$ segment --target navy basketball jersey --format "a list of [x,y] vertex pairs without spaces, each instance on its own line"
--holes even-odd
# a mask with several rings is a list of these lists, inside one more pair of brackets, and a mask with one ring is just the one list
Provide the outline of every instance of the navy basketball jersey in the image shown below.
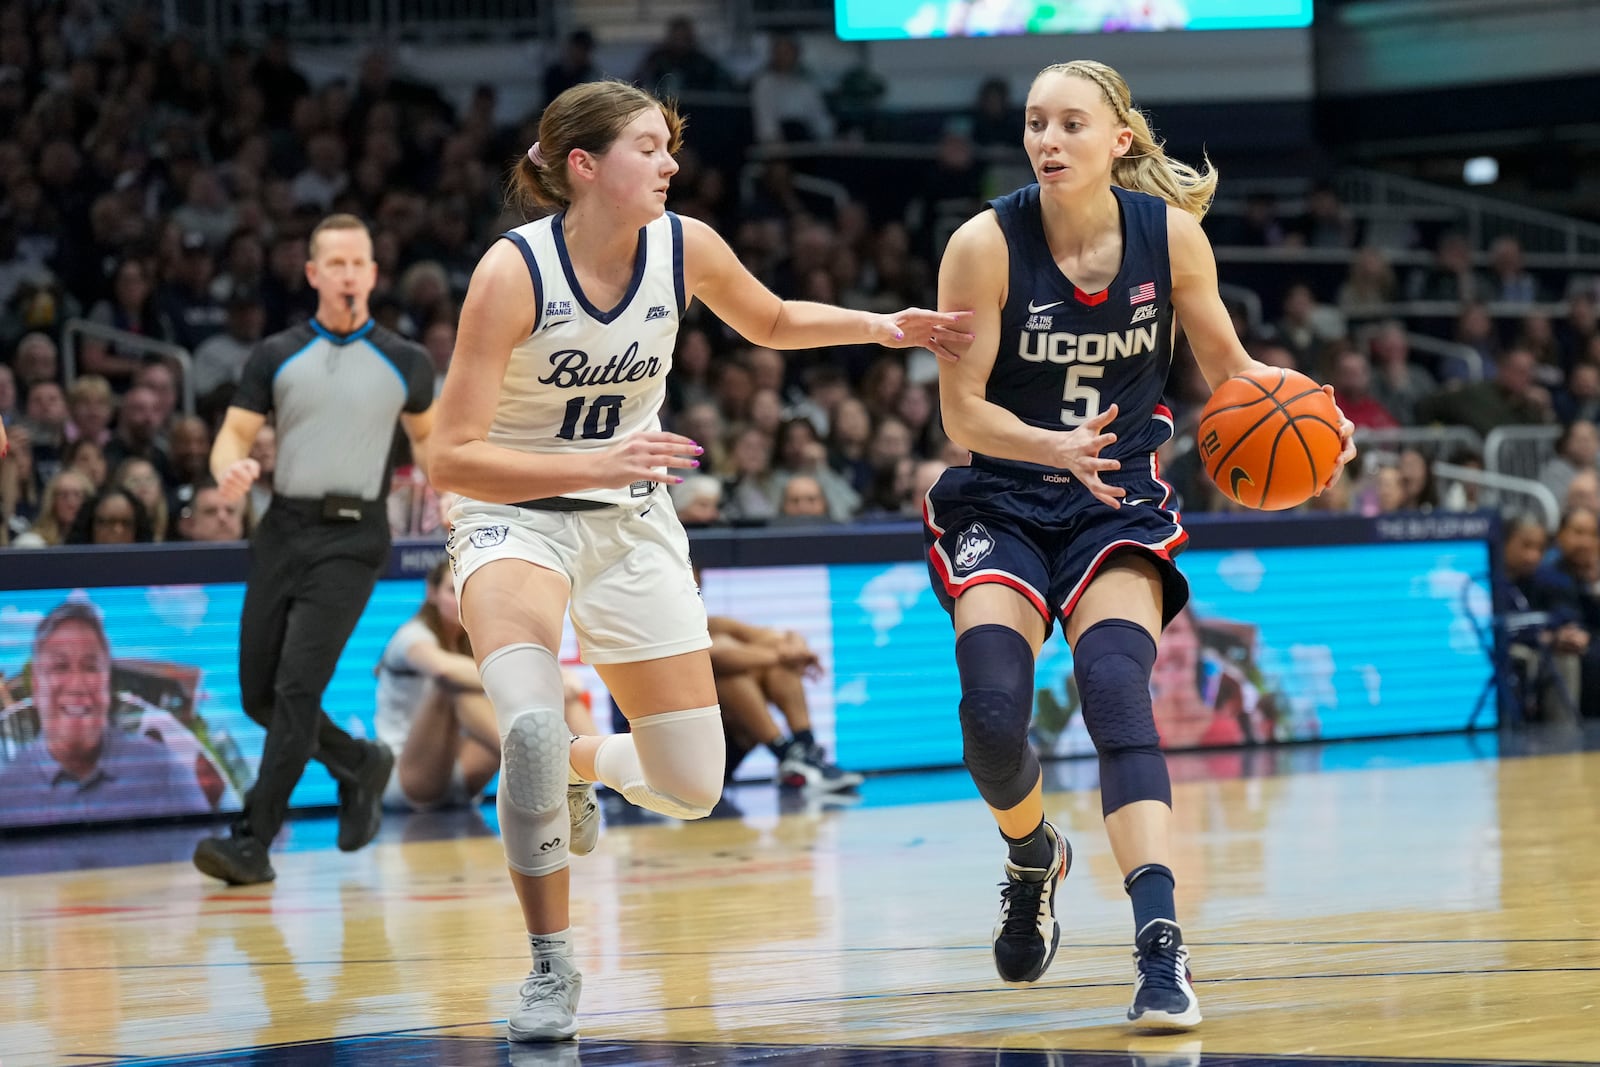
[[1109,429],[1118,439],[1103,455],[1115,459],[1150,452],[1172,436],[1172,413],[1161,403],[1173,355],[1171,284],[1165,201],[1155,196],[1113,187],[1121,212],[1123,247],[1121,267],[1108,288],[1093,294],[1080,290],[1059,269],[1046,242],[1037,183],[991,201],[1009,250],[1009,292],[1002,313],[997,357],[988,379],[986,397],[1035,427],[1070,430],[1115,403],[1120,413]]

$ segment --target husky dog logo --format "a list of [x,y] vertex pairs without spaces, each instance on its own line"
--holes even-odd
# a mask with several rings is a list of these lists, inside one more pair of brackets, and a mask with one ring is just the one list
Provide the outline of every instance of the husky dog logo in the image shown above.
[[958,571],[969,571],[992,551],[995,543],[983,525],[975,522],[962,531],[958,538],[955,566]]
[[508,527],[503,525],[493,525],[472,532],[470,540],[476,548],[485,549],[498,545],[504,541],[508,532]]

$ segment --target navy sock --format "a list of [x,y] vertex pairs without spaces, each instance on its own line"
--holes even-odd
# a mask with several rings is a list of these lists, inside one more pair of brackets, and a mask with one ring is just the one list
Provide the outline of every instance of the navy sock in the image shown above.
[[1136,936],[1153,919],[1166,919],[1176,923],[1174,896],[1175,879],[1169,868],[1158,864],[1147,864],[1139,867],[1129,874],[1125,882],[1125,889],[1132,900]]
[[805,745],[809,748],[815,744],[813,732],[808,728],[794,731],[793,735],[793,739]]
[[1054,860],[1055,845],[1046,828],[1042,816],[1039,825],[1028,834],[1020,838],[1008,837],[1002,830],[1001,835],[1008,845],[1010,862],[1016,866],[1035,869],[1047,869]]

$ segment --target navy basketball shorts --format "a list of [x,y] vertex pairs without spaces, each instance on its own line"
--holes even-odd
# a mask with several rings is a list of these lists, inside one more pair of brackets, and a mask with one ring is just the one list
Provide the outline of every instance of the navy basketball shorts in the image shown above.
[[1104,482],[1127,490],[1120,509],[1099,502],[1071,474],[974,457],[974,466],[947,468],[924,500],[924,532],[931,583],[943,607],[953,616],[956,598],[966,589],[985,583],[1001,583],[1024,596],[1041,613],[1048,635],[1055,619],[1066,620],[1099,569],[1118,551],[1136,551],[1155,563],[1163,584],[1163,626],[1174,618],[1189,600],[1189,585],[1173,561],[1189,538],[1176,511],[1168,509],[1173,489],[1159,478],[1153,454],[1124,458],[1122,468],[1103,477]]

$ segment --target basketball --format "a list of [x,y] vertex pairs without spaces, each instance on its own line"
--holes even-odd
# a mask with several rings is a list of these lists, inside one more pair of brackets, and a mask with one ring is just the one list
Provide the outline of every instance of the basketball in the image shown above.
[[1279,368],[1259,368],[1232,377],[1219,386],[1205,406],[1198,431],[1200,454],[1206,473],[1226,495],[1246,508],[1272,511],[1295,507],[1309,499],[1328,479],[1340,453],[1339,416],[1332,400],[1314,380],[1296,371]]

